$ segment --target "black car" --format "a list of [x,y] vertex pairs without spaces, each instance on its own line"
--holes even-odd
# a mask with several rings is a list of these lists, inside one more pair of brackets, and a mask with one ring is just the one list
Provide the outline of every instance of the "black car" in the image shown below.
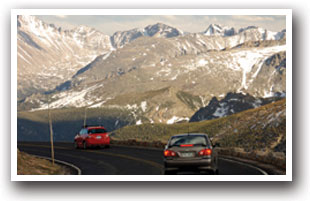
[[164,158],[165,174],[175,174],[179,171],[186,170],[194,170],[201,171],[213,174],[218,174],[218,155],[216,150],[213,146],[207,134],[199,133],[189,133],[185,134],[181,134],[177,135],[171,137],[166,146],[164,152]]

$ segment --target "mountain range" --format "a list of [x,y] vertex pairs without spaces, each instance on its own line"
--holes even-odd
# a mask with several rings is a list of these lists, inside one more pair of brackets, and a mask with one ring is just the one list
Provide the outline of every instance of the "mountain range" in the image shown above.
[[110,36],[104,34],[92,28],[81,26],[71,30],[63,30],[53,25],[47,24],[33,16],[18,16],[18,76],[18,110],[35,111],[50,108],[56,109],[81,107],[94,108],[115,108],[129,111],[134,118],[136,124],[151,122],[173,123],[181,121],[188,121],[199,108],[206,107],[213,98],[223,98],[229,93],[250,94],[255,99],[272,97],[278,94],[285,97],[286,85],[286,37],[285,30],[278,32],[272,32],[262,28],[250,26],[237,30],[233,28],[212,24],[204,31],[197,33],[187,33],[179,29],[160,23],[130,30],[117,32]]
[[237,30],[233,27],[229,27],[223,26],[216,24],[210,24],[209,26],[202,34],[209,36],[213,36],[215,35],[225,37],[233,36],[235,35],[242,34],[246,33],[247,30],[251,30],[252,32],[256,32],[256,33],[258,36],[259,40],[278,40],[282,39],[285,35],[286,34],[286,30],[282,30],[281,32],[274,32],[258,27],[254,26],[250,26],[243,28],[239,28],[241,29]]

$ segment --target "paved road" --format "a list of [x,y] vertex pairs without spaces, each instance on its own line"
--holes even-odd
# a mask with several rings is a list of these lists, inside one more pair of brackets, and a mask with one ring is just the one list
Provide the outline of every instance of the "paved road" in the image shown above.
[[[128,147],[113,145],[109,148],[101,149],[89,149],[85,150],[73,148],[73,143],[54,143],[55,153],[55,159],[71,163],[81,169],[83,175],[156,175],[163,174],[163,169],[162,150],[153,150],[141,148]],[[220,158],[219,159],[219,173],[222,175],[258,175],[263,173],[257,169],[244,164]],[[24,142],[22,143],[18,143],[19,150],[31,154],[42,156],[50,156],[50,147],[48,143],[34,143]],[[197,174],[193,172],[182,172],[179,174]]]

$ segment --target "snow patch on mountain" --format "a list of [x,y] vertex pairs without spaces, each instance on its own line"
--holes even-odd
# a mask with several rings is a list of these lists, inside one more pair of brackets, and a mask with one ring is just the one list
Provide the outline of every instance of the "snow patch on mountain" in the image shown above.
[[140,106],[143,112],[145,112],[147,108],[147,103],[148,102],[145,101],[141,102]]
[[166,121],[168,122],[165,123],[169,124],[173,124],[181,121],[189,121],[189,118],[187,117],[180,117],[174,116],[170,119]]
[[218,117],[216,118],[220,118],[223,117],[227,115],[227,110],[228,112],[229,107],[225,107],[226,104],[220,104],[220,108],[219,106],[213,114],[213,116]]
[[190,122],[200,121],[213,119],[218,118],[220,118],[236,113],[246,110],[258,107],[278,100],[282,98],[283,97],[277,96],[278,97],[260,98],[256,98],[248,94],[237,93],[233,93],[229,92],[223,99],[219,100],[215,97],[212,98],[208,105],[208,106],[201,108],[191,117]]
[[42,104],[39,108],[33,109],[32,111],[48,109],[48,108],[55,109],[53,108],[73,107],[84,107],[92,105],[95,101],[89,100],[87,97],[88,94],[90,94],[97,89],[103,87],[103,86],[104,85],[100,84],[99,85],[95,85],[88,88],[85,88],[79,91],[75,91],[71,90],[72,91],[64,91],[54,95],[50,98],[51,100],[56,99],[55,101],[51,101],[50,103],[46,103]]
[[142,123],[141,119],[137,121],[136,124],[137,125],[142,125]]

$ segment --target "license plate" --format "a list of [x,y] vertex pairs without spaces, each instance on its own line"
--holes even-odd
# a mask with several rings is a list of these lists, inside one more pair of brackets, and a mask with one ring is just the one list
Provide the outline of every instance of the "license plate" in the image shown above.
[[96,136],[96,139],[101,139],[103,137],[99,136]]
[[185,157],[194,157],[194,153],[192,152],[184,152],[180,154],[182,155],[180,156]]

